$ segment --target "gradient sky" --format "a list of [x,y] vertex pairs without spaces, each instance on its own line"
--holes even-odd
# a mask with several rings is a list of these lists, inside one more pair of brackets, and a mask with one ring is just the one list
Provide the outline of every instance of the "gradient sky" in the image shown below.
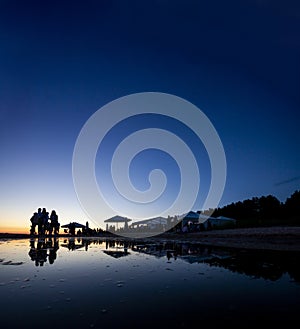
[[[200,108],[210,119],[222,140],[227,160],[227,182],[220,206],[255,196],[272,194],[283,202],[300,186],[299,124],[300,120],[300,6],[298,1],[251,0],[237,1],[88,1],[10,1],[0,1],[0,153],[0,231],[16,231],[24,227],[28,231],[30,216],[39,207],[45,207],[50,211],[56,208],[61,224],[75,220],[84,223],[89,219],[77,200],[72,178],[72,157],[74,145],[81,128],[92,114],[107,103],[128,94],[153,91],[173,94],[183,98]],[[144,189],[146,171],[152,168],[149,159],[162,159],[162,166],[170,169],[170,182],[177,185],[176,165],[162,152],[152,155],[146,153],[134,163],[133,183]],[[115,132],[119,139],[129,128],[135,130],[146,121],[132,122]],[[208,181],[207,164],[203,164],[203,180]],[[168,127],[176,131],[176,123],[165,121]],[[113,145],[116,140],[108,136],[107,145]],[[189,131],[182,135],[189,139]]]

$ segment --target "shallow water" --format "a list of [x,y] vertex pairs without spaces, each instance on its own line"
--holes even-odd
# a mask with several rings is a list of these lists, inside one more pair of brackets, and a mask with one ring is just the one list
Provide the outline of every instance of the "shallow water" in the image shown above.
[[211,328],[252,328],[259,325],[289,325],[298,319],[300,308],[300,285],[299,252],[270,252],[215,248],[193,244],[163,241],[159,242],[138,240],[98,239],[51,238],[44,240],[19,240],[1,241],[0,246],[0,292],[1,328],[153,328],[198,328],[205,325]]

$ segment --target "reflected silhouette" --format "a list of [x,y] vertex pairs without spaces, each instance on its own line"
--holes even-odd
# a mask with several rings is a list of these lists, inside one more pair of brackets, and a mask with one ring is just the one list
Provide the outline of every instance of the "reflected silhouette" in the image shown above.
[[231,248],[213,247],[192,243],[164,242],[166,243],[153,243],[137,244],[132,246],[132,250],[138,252],[154,256],[158,258],[165,257],[169,260],[167,261],[180,259],[191,264],[196,263],[203,263],[211,265],[209,266],[221,267],[231,271],[246,275],[255,278],[261,278],[275,281],[281,278],[284,274],[288,273],[295,282],[300,282],[300,270],[298,264],[298,260],[300,256],[300,252],[292,251],[248,250]]
[[66,248],[71,251],[75,251],[75,250],[83,248],[87,251],[88,251],[88,246],[91,244],[92,240],[88,239],[71,237],[70,238],[64,239],[64,243],[60,245],[65,248]]
[[118,258],[130,255],[130,254],[128,251],[128,242],[126,241],[120,241],[110,240],[106,240],[106,250],[103,250],[104,253],[112,257],[117,258]]
[[[70,251],[76,251],[82,249],[88,251],[91,246],[98,248],[103,253],[116,259],[140,253],[152,256],[156,258],[166,258],[167,262],[179,261],[183,261],[189,264],[204,263],[214,267],[219,267],[254,278],[261,278],[274,281],[279,280],[286,272],[296,282],[300,282],[300,270],[298,265],[298,261],[300,257],[300,252],[288,251],[251,250],[231,248],[215,247],[193,243],[169,241],[144,241],[127,239],[105,238],[71,237],[64,239],[60,246],[66,248]],[[59,242],[58,238],[30,239],[30,245],[29,256],[36,266],[43,266],[49,259],[49,264],[53,264],[56,259],[59,246]]]
[[30,242],[30,248],[29,253],[28,253],[31,259],[35,264],[35,266],[43,266],[47,261],[47,257],[49,261],[49,264],[53,264],[55,260],[57,257],[57,251],[59,248],[59,242],[58,238],[39,238],[37,239],[31,239]]

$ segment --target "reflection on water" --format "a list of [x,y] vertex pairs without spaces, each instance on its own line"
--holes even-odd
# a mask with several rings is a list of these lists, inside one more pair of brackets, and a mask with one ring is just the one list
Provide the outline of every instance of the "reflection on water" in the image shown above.
[[[199,244],[165,241],[155,242],[150,239],[144,241],[123,239],[61,238],[53,238],[7,241],[0,242],[0,286],[1,296],[0,303],[2,328],[22,328],[28,324],[32,328],[44,327],[69,328],[73,327],[88,328],[117,328],[118,326],[134,328],[195,328],[205,324],[213,328],[221,326],[235,328],[248,328],[262,324],[281,324],[286,326],[297,318],[300,310],[300,287],[299,252],[259,251],[228,249],[204,246]],[[44,321],[50,317],[52,321]]]
[[[158,257],[166,257],[168,261],[180,259],[188,263],[204,263],[213,266],[220,267],[256,278],[262,278],[270,280],[277,280],[287,273],[296,282],[300,282],[300,268],[298,264],[300,253],[296,252],[261,251],[230,249],[211,247],[193,243],[168,242],[154,243],[142,243],[138,241],[117,240],[107,239],[71,238],[63,239],[60,246],[71,251],[82,249],[88,252],[89,246],[99,246],[105,254],[115,258],[127,256],[131,254],[129,250],[136,253],[140,253]],[[58,238],[46,238],[44,239],[34,239],[30,241],[30,245],[29,256],[36,266],[43,266],[47,259],[49,264],[53,264],[57,256],[57,252],[59,248],[59,242]]]
[[59,245],[58,238],[42,238],[44,239],[38,238],[40,239],[34,239],[30,240],[30,248],[29,253],[28,253],[31,259],[35,264],[37,266],[43,266],[46,261],[47,263],[47,259],[48,257],[49,264],[53,264],[55,260],[57,257],[57,250],[59,249]]

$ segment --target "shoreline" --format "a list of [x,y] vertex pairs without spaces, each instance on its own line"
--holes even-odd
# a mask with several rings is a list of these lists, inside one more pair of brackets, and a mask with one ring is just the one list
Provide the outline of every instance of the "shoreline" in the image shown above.
[[[270,227],[240,228],[187,233],[167,233],[145,238],[133,238],[133,240],[137,240],[153,242],[170,241],[178,242],[195,243],[206,245],[224,247],[243,249],[269,250],[286,251],[300,251],[300,227],[289,227],[281,226],[279,227]],[[11,233],[0,233],[0,241],[19,239],[23,239],[38,238],[38,236],[33,237],[29,234]],[[75,238],[103,239],[130,239],[130,238],[109,234],[102,234],[102,235],[86,237],[79,236],[75,236]],[[61,234],[56,237],[59,238],[70,238],[71,236],[67,234]]]

